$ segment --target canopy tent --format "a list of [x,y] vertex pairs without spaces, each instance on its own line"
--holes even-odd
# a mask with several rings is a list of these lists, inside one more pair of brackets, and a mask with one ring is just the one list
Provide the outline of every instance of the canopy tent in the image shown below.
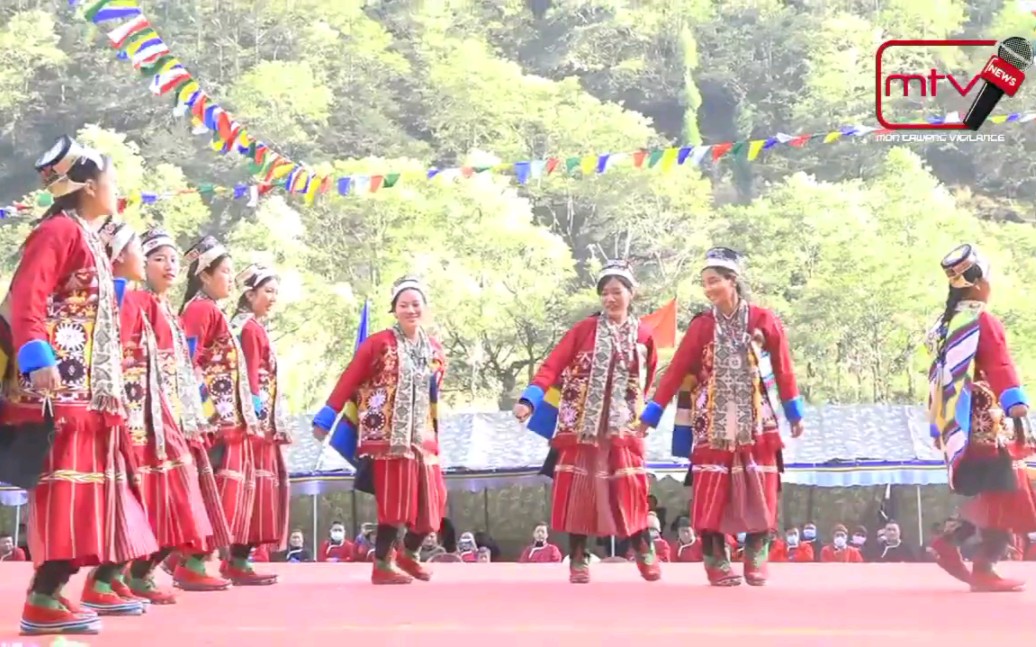
[[[807,433],[801,439],[791,439],[786,428],[781,430],[786,442],[784,483],[824,487],[840,487],[886,485],[934,485],[946,483],[946,473],[940,453],[931,445],[925,409],[913,406],[864,405],[830,405],[806,408]],[[544,480],[537,474],[549,450],[545,441],[516,423],[509,412],[453,413],[442,418],[440,438],[442,461],[450,488],[473,491]],[[353,469],[334,450],[310,437],[311,416],[297,416],[295,442],[286,448],[286,460],[292,476],[293,494],[308,495],[351,488]],[[658,477],[682,479],[689,463],[669,456],[675,408],[668,409],[659,427],[647,439],[648,468]],[[25,502],[25,493],[12,487],[0,487],[0,504],[17,506]]]

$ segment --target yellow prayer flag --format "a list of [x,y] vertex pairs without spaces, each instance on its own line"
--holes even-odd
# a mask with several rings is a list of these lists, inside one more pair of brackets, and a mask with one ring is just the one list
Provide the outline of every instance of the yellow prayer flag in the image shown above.
[[749,145],[749,149],[747,157],[748,161],[754,161],[758,157],[762,150],[765,144],[766,140],[752,140]]
[[310,205],[314,203],[319,190],[324,178],[317,176],[312,176],[309,180],[309,184],[305,196],[305,204]]
[[293,164],[281,164],[274,169],[270,178],[271,182],[284,178],[296,168]]
[[1005,123],[1009,115],[998,115],[988,118],[992,123],[999,124]]
[[194,93],[200,90],[200,85],[193,79],[182,86],[178,93],[177,98],[177,103],[186,103]]
[[843,134],[839,131],[834,131],[827,134],[822,142],[826,144],[831,143],[839,139]]
[[671,147],[664,150],[661,158],[659,162],[660,169],[663,173],[671,170],[677,159],[679,149],[675,147]]
[[582,174],[588,176],[594,174],[597,166],[598,159],[598,155],[588,155],[581,158],[580,163],[580,167]]

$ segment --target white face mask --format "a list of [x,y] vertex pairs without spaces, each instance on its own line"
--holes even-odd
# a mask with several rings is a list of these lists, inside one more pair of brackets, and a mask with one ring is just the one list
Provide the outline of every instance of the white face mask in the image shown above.
[[836,548],[840,549],[845,548],[847,544],[847,540],[845,536],[841,535],[834,536],[833,542]]
[[786,535],[786,541],[787,545],[791,547],[796,547],[799,543],[799,538],[797,534],[795,535]]
[[739,544],[744,544],[746,540],[746,533],[738,533],[737,536],[737,540]]
[[335,542],[341,542],[344,538],[344,530],[330,530],[330,536],[331,540]]
[[866,541],[866,537],[862,535],[854,535],[852,540],[854,545],[859,546],[864,545]]
[[1028,533],[1028,539],[1031,541],[1036,541],[1036,532],[1030,532],[1032,533]]
[[803,529],[803,537],[807,540],[811,540],[815,539],[816,535],[816,529],[808,527]]

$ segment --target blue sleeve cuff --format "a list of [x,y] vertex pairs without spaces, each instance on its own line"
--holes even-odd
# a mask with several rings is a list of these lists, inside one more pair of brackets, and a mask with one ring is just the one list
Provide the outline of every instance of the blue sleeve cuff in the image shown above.
[[1020,404],[1028,406],[1028,401],[1024,390],[1020,387],[1013,387],[1005,390],[1001,395],[999,399],[1001,407],[1005,413],[1009,411],[1011,407]]
[[934,423],[930,423],[929,428],[930,435],[933,439],[942,437],[938,427]]
[[114,287],[117,304],[120,308],[123,302],[128,282],[126,278],[114,278]]
[[653,401],[649,401],[640,415],[640,421],[652,428],[657,428],[658,425],[664,412],[664,407]]
[[799,396],[787,401],[783,402],[783,408],[786,419],[793,424],[801,421],[804,416],[804,406],[803,399]]
[[253,407],[257,415],[261,414],[262,408],[262,403],[260,397],[257,395],[252,395],[252,399]]
[[198,338],[196,337],[187,337],[187,344],[190,355],[192,359],[196,356]]
[[325,431],[330,432],[338,415],[330,406],[325,406],[313,417],[313,425]]
[[520,400],[528,403],[534,411],[538,409],[542,402],[545,396],[543,389],[534,385],[529,385],[523,392],[520,398]]
[[35,371],[41,368],[57,366],[57,360],[54,352],[51,346],[48,342],[41,340],[28,341],[17,353],[17,361],[20,371],[27,374]]

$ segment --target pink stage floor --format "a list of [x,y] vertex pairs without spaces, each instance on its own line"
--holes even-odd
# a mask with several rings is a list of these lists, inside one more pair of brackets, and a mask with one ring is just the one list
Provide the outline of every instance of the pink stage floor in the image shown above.
[[[591,585],[568,585],[566,566],[556,565],[484,564],[438,564],[433,582],[380,588],[368,584],[369,566],[350,564],[268,565],[281,574],[281,583],[272,587],[240,588],[225,592],[181,594],[178,605],[154,608],[141,618],[106,618],[101,636],[70,638],[73,642],[15,636],[30,567],[22,564],[0,564],[0,645],[103,645],[122,646],[193,645],[245,647],[282,646],[301,647],[358,640],[373,647],[407,645],[458,647],[485,638],[495,647],[540,645],[613,646],[719,640],[729,645],[828,646],[839,644],[874,644],[946,647],[950,644],[1024,644],[1036,635],[1036,591],[1008,594],[973,594],[931,565],[780,564],[772,567],[770,584],[764,588],[715,589],[707,586],[700,565],[667,565],[661,583],[643,583],[632,564],[596,564]],[[1001,570],[1005,574],[1029,579],[1036,588],[1036,563],[1008,563]],[[68,590],[78,594],[83,576],[78,576]]]

